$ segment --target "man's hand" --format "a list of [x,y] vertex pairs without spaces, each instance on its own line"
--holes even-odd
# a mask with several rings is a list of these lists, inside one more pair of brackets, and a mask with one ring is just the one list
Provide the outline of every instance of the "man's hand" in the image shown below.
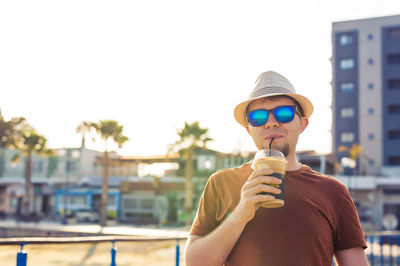
[[254,218],[255,212],[260,206],[262,202],[274,200],[276,197],[269,195],[264,195],[258,194],[262,192],[267,192],[276,194],[280,194],[281,190],[269,185],[273,184],[277,185],[282,183],[282,181],[276,177],[270,176],[274,171],[267,169],[260,169],[253,172],[249,177],[243,186],[241,191],[241,195],[240,202],[232,213],[231,216],[233,215],[235,219],[240,220],[246,223]]

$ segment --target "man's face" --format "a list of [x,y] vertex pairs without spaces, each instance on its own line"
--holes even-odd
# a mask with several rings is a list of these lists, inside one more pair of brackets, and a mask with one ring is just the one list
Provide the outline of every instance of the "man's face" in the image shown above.
[[[246,128],[248,132],[252,137],[255,144],[258,149],[268,149],[272,136],[274,140],[272,144],[272,148],[279,150],[287,157],[290,154],[294,155],[296,151],[296,147],[299,135],[304,131],[308,124],[308,119],[300,116],[296,111],[293,121],[286,123],[279,123],[275,118],[272,113],[269,113],[267,121],[265,125],[258,127],[254,127],[249,124],[248,123]],[[255,100],[251,102],[248,108],[248,111],[252,111],[258,109],[272,109],[279,106],[288,105],[296,105],[294,101],[287,97],[276,97],[272,98],[264,98]]]

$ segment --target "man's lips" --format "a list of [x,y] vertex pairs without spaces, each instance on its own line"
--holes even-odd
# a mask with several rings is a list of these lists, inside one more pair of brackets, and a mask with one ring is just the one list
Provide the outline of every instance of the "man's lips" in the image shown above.
[[269,140],[273,138],[276,139],[284,137],[282,135],[272,134],[274,135],[270,135],[264,138],[267,140]]

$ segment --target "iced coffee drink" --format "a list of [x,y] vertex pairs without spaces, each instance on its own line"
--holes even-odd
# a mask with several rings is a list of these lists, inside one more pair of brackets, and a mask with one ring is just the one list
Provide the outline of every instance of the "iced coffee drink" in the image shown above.
[[271,195],[275,197],[275,199],[271,201],[263,202],[260,206],[267,208],[275,208],[280,207],[284,205],[284,177],[286,170],[287,161],[284,155],[280,151],[267,149],[265,150],[261,150],[256,153],[254,160],[251,167],[255,170],[264,169],[270,169],[274,172],[271,175],[282,180],[282,184],[266,184],[280,189],[282,193],[278,194],[266,192],[260,193],[266,195]]

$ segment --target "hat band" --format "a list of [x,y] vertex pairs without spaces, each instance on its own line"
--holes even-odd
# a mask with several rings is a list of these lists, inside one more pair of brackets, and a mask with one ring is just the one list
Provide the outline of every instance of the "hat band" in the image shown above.
[[254,94],[250,95],[249,99],[259,97],[265,95],[265,97],[268,97],[268,94],[279,93],[283,93],[281,94],[288,93],[294,93],[288,89],[280,87],[264,87],[254,92]]

